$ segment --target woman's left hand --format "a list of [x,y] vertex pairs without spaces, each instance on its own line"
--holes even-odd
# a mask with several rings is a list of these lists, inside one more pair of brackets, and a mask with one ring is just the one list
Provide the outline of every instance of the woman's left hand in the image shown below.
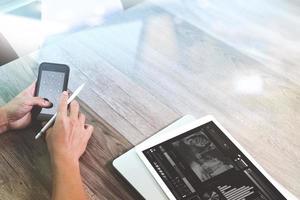
[[41,97],[34,97],[35,86],[35,82],[34,82],[27,88],[18,95],[8,103],[1,108],[4,114],[7,121],[7,130],[12,129],[20,129],[24,128],[30,124],[32,116],[31,112],[34,106],[38,106],[42,108],[48,108],[52,106],[52,103],[45,99]]

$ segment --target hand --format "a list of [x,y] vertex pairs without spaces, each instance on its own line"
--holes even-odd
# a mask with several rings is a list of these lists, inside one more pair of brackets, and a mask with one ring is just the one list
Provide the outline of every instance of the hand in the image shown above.
[[68,96],[68,92],[63,92],[62,96],[61,96],[58,110],[56,120],[53,127],[47,131],[46,140],[51,159],[53,179],[53,185],[52,200],[63,200],[67,199],[78,200],[87,200],[80,174],[79,159],[86,149],[87,144],[93,131],[93,126],[85,124],[85,116],[79,112],[79,105],[77,101],[73,101],[70,106],[70,110],[68,115],[68,106],[67,102]]
[[31,111],[33,107],[34,106],[38,106],[42,108],[52,107],[52,103],[40,97],[34,97],[35,83],[34,81],[28,88],[23,91],[18,95],[2,108],[4,115],[5,113],[5,118],[7,121],[7,129],[20,129],[24,128],[30,124],[31,120]]
[[60,164],[64,165],[69,164],[79,164],[79,159],[86,149],[87,144],[92,134],[93,130],[93,126],[85,124],[85,115],[79,112],[79,104],[77,101],[73,101],[70,106],[70,111],[68,115],[68,103],[67,105],[68,93],[64,91],[60,98],[60,103],[58,109],[56,120],[53,127],[47,131],[46,140],[52,163],[53,164]]

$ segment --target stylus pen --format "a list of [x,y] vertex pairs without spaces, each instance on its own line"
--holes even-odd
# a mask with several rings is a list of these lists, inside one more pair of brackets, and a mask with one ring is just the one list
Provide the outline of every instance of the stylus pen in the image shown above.
[[[37,139],[52,125],[56,118],[57,114],[56,112],[53,116],[46,124],[41,130],[35,137],[35,139]],[[70,104],[80,92],[83,88],[85,85],[85,83],[83,84],[77,88],[74,92],[69,98],[67,102],[67,104]]]

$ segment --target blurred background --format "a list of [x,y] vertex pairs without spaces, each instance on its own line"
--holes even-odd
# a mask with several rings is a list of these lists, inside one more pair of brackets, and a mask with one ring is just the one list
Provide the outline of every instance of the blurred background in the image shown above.
[[141,2],[143,0],[81,0],[77,1],[67,0],[0,0],[0,65],[5,64],[17,58],[28,54],[38,49],[43,45],[50,44],[57,41],[68,34],[101,24],[108,18],[114,14],[129,8]]
[[[18,57],[26,55],[38,49],[43,46],[55,43],[69,34],[102,24],[111,17],[116,14],[124,11],[145,1],[160,5],[169,12],[183,19],[214,37],[230,45],[261,62],[269,65],[271,63],[276,65],[280,65],[288,63],[292,68],[299,63],[299,55],[300,51],[298,47],[300,43],[299,37],[300,33],[300,1],[294,0],[252,0],[251,2],[240,0],[225,1],[221,0],[72,0],[0,0],[0,66]],[[153,16],[152,19],[143,22],[143,27],[148,27],[154,19],[160,18],[163,16]],[[170,26],[171,33],[177,31]],[[288,58],[281,56],[284,51]],[[177,22],[170,22],[170,25]],[[284,70],[289,70],[286,66]],[[281,68],[277,71],[281,72]]]

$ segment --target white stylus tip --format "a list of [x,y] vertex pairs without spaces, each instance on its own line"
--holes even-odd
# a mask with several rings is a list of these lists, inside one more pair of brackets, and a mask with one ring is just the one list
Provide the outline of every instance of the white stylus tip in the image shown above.
[[42,133],[41,130],[35,137],[35,139],[38,139]]

